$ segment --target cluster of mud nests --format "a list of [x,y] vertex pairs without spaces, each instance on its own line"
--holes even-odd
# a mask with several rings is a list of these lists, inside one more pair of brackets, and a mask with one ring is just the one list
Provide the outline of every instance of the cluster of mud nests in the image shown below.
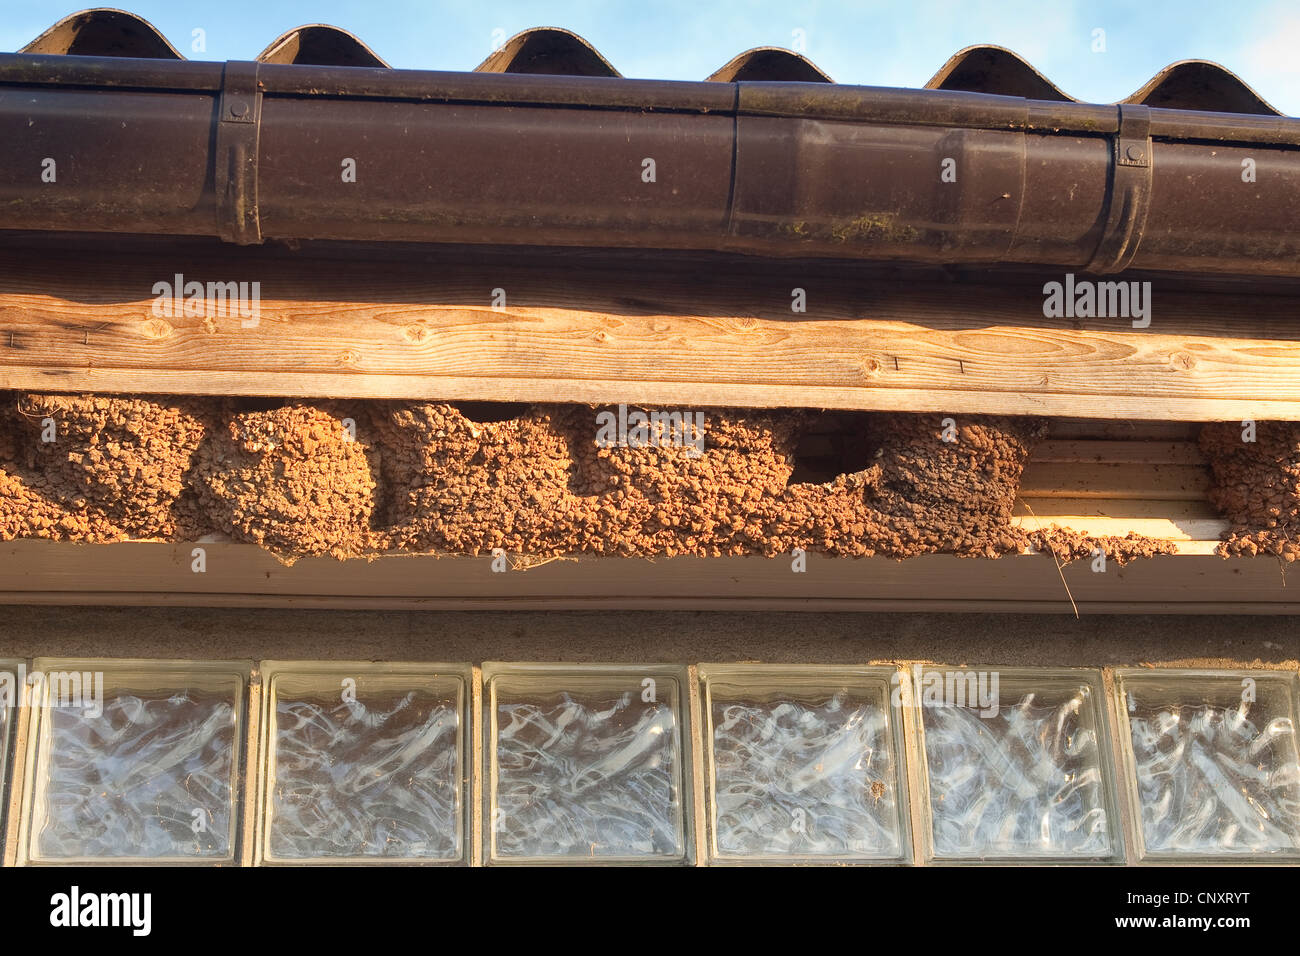
[[[946,427],[942,415],[853,414],[711,408],[687,413],[621,407],[365,401],[301,403],[231,399],[6,394],[0,407],[0,540],[31,536],[84,542],[145,538],[188,542],[213,531],[260,545],[285,558],[326,553],[340,558],[403,551],[479,554],[499,548],[510,554],[541,557],[587,553],[635,556],[779,554],[798,548],[838,555],[907,557],[927,553],[994,556],[1035,546],[1065,560],[1088,555],[1097,541],[1057,529],[1027,534],[1011,523],[1022,470],[1046,423],[1036,419],[969,417]],[[1225,507],[1242,518],[1241,547],[1255,534],[1257,550],[1286,550],[1297,528],[1299,459],[1294,426],[1283,426],[1253,448],[1225,447],[1216,466]],[[1115,561],[1169,551],[1168,543],[1130,537],[1101,543]],[[1278,493],[1259,514],[1258,484],[1267,478]]]

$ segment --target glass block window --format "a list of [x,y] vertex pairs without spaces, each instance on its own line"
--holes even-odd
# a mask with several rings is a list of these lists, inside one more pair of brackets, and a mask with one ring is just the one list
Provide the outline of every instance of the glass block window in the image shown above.
[[485,664],[484,669],[487,793],[484,825],[488,862],[686,862],[690,857],[689,729],[683,703],[685,668],[622,666]]
[[28,681],[38,681],[30,740],[23,842],[29,862],[104,862],[230,863],[237,859],[246,713],[247,665],[234,662],[194,662],[44,659],[35,661]]
[[457,863],[466,861],[469,766],[466,755],[469,666],[265,662],[264,666],[265,702],[260,858],[267,863],[364,863],[368,862]]
[[1122,822],[1118,812],[1105,717],[1105,694],[1100,671],[919,666],[915,669],[914,697],[919,717],[919,763],[922,773],[927,858],[948,861],[1110,861],[1123,858]]
[[1300,765],[1296,736],[1297,678],[1293,673],[1263,670],[1228,672],[1145,669],[1116,672],[1117,707],[1123,726],[1127,787],[1140,824],[1141,856],[1155,859],[1271,857],[1300,857]]
[[706,731],[710,858],[718,862],[910,862],[907,789],[902,744],[901,710],[890,703],[899,672],[894,668],[805,667],[789,665],[702,665],[699,672]]

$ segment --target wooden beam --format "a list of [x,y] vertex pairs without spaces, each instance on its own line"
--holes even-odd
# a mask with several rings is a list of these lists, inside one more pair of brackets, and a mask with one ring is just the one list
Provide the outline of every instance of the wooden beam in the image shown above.
[[[748,272],[679,268],[492,266],[441,262],[310,260],[229,251],[160,255],[0,251],[0,387],[25,389],[467,400],[619,402],[678,405],[803,406],[848,409],[1059,415],[1136,420],[1297,419],[1300,410],[1300,296],[1183,292],[1175,280],[1154,283],[1151,327],[1137,330],[1125,319],[1047,320],[1040,283],[939,282],[835,277],[786,263],[766,263]],[[161,317],[152,313],[154,283],[171,280],[175,272],[197,281],[260,281],[261,298],[256,327],[243,327],[239,315]],[[805,289],[807,313],[791,313],[791,289]],[[506,305],[491,305],[498,288]]]
[[[225,542],[206,542],[206,572],[191,572],[191,545],[139,542],[98,545],[16,541],[0,545],[0,603],[388,608],[615,609],[868,609],[1037,611],[1072,614],[1066,587],[1051,556],[1030,554],[975,560],[935,554],[899,562],[883,558],[837,559],[809,555],[806,573],[792,573],[790,560],[754,557],[645,559],[593,558],[554,561],[525,570],[493,573],[490,558],[413,555],[343,562],[309,557],[288,568],[255,546]],[[1093,573],[1085,560],[1067,565],[1062,572],[1080,612],[1293,613],[1300,611],[1300,588],[1288,587],[1285,566],[1270,558],[1224,559],[1202,553],[1181,553]]]

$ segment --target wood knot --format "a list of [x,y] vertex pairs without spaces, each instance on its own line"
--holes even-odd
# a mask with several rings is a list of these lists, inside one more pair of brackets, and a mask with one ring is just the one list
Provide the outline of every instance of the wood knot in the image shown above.
[[168,322],[160,318],[155,317],[144,322],[142,326],[142,331],[145,337],[153,339],[162,339],[171,336],[175,330],[173,326]]

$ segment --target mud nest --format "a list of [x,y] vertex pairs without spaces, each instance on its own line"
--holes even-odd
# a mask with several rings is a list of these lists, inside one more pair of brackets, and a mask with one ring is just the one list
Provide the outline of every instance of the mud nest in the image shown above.
[[770,510],[778,516],[768,537],[769,551],[787,551],[797,546],[846,555],[885,554],[899,559],[933,552],[994,556],[1022,549],[1026,538],[1010,523],[1023,469],[1034,444],[1047,430],[1044,420],[989,417],[956,420],[937,415],[867,414],[853,416],[859,444],[845,453],[866,450],[868,465],[824,482],[791,484]]
[[274,409],[235,413],[201,450],[194,469],[200,500],[216,527],[238,540],[250,541],[277,553],[291,555],[329,554],[342,558],[370,550],[371,519],[375,512],[377,453],[356,429],[356,421],[331,405],[318,406],[297,404]]
[[196,453],[221,415],[221,403],[208,400],[37,394],[27,393],[6,404],[0,423],[0,536],[37,535],[59,539],[104,540],[127,537],[191,538],[203,532],[203,523],[188,483]]
[[1300,423],[1276,422],[1259,422],[1251,429],[1235,422],[1207,423],[1201,431],[1198,443],[1211,465],[1213,480],[1209,495],[1211,501],[1231,522],[1218,551],[1225,555],[1274,554],[1291,563],[1300,557]]

